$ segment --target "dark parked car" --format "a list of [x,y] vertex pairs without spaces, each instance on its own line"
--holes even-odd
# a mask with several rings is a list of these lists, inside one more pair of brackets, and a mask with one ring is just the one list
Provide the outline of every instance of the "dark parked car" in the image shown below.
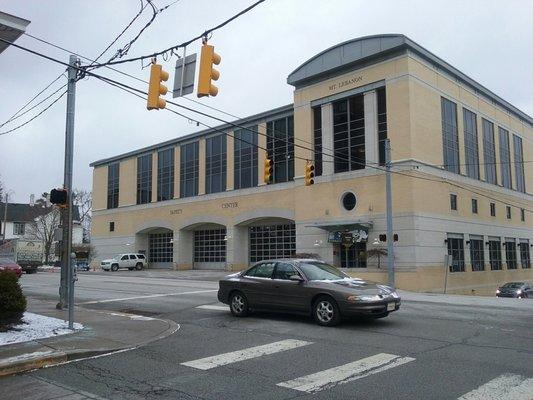
[[2,258],[4,257],[0,258],[0,271],[6,271],[4,270],[10,271],[16,274],[17,277],[20,278],[22,274],[22,267],[17,264],[14,260],[7,258]]
[[90,267],[88,263],[84,261],[78,261],[76,264],[76,269],[79,271],[89,271],[90,269]]
[[389,313],[399,309],[401,300],[395,291],[388,286],[369,282],[350,277],[336,268],[322,261],[314,259],[278,259],[259,262],[245,271],[228,276],[219,282],[218,300],[229,305],[233,316],[244,317],[252,310],[262,310],[297,313],[312,315],[319,325],[330,326],[338,324],[342,317],[359,316],[363,315],[375,318],[386,317]]
[[533,298],[533,284],[526,282],[509,282],[500,287],[496,291],[496,296],[499,297],[524,298]]

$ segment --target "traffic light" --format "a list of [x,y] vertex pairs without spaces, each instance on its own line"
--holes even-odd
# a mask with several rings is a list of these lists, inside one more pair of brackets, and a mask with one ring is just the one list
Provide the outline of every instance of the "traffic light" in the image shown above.
[[[379,241],[382,242],[386,242],[387,240],[387,235],[385,234],[380,234],[379,237]],[[393,241],[396,242],[399,240],[398,234],[393,234]]]
[[162,66],[158,64],[152,63],[151,68],[149,86],[147,104],[147,110],[157,109],[161,109],[165,108],[166,104],[165,100],[159,97],[161,95],[165,95],[168,90],[166,86],[161,83],[163,81],[167,81],[169,77],[168,72],[162,70]]
[[314,177],[315,175],[314,170],[315,168],[313,164],[309,162],[308,161],[305,167],[305,185],[308,186],[309,186],[314,184]]
[[264,183],[268,184],[271,182],[273,170],[273,163],[272,159],[270,159],[269,160],[268,155],[264,162]]
[[218,80],[220,75],[219,71],[213,68],[213,64],[218,65],[221,60],[221,56],[214,52],[214,47],[204,42],[201,49],[200,69],[199,70],[198,86],[197,97],[212,96],[216,96],[218,92],[218,88],[211,82]]
[[66,207],[68,204],[68,194],[66,189],[61,188],[59,189],[52,189],[50,193],[50,203],[63,207]]

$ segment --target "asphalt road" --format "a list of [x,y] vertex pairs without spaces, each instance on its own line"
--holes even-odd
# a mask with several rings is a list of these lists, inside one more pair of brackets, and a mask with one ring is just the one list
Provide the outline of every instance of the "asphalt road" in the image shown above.
[[[11,390],[38,382],[50,388],[41,392],[40,399],[57,398],[66,387],[77,395],[62,398],[149,399],[443,399],[457,399],[464,395],[469,399],[533,399],[533,300],[530,308],[497,308],[481,305],[475,307],[442,303],[404,301],[400,311],[384,319],[373,321],[352,320],[334,328],[318,327],[310,318],[262,313],[243,319],[234,318],[216,299],[217,284],[211,275],[201,282],[202,274],[179,278],[147,276],[149,272],[130,274],[126,271],[113,274],[81,274],[76,290],[77,303],[88,308],[116,310],[172,319],[180,324],[181,329],[171,336],[138,349],[95,359],[85,360],[0,380],[0,387],[12,389],[0,396],[4,399],[22,398]],[[27,295],[40,298],[55,298],[57,291],[58,274],[40,273],[23,277],[22,284]]]

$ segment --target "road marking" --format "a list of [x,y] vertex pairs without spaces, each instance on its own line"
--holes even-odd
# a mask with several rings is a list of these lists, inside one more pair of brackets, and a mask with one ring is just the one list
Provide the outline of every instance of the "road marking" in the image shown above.
[[215,292],[219,291],[216,289],[211,290],[202,290],[185,292],[160,294],[148,295],[132,297],[113,299],[109,299],[93,301],[78,303],[77,304],[81,305],[92,304],[105,303],[132,300],[140,299],[155,298],[171,296],[175,296],[193,294]]
[[225,311],[229,311],[229,307],[228,306],[210,305],[200,305],[202,306],[198,306],[195,308],[202,309],[210,310]]
[[237,362],[255,358],[262,356],[276,353],[312,344],[312,342],[290,339],[254,347],[204,358],[187,362],[180,364],[198,369],[205,370]]
[[516,400],[533,399],[533,380],[520,375],[510,374],[504,374],[490,381],[476,389],[461,396],[457,400]]
[[381,353],[357,361],[291,380],[276,384],[279,386],[310,393],[316,392],[359,379],[390,369],[415,360],[414,358],[408,357],[402,357],[390,354]]

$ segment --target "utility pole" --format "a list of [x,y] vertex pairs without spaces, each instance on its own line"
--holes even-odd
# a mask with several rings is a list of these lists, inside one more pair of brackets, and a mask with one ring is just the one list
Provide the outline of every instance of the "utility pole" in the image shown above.
[[61,255],[60,298],[57,308],[64,309],[68,304],[69,308],[69,327],[72,328],[73,320],[73,295],[73,273],[71,263],[72,241],[72,209],[73,205],[72,190],[73,158],[74,130],[75,102],[77,67],[78,60],[76,56],[70,54],[68,73],[67,99],[65,143],[64,180],[64,188],[67,192],[67,207],[62,208],[61,217],[62,230]]
[[387,252],[388,256],[387,260],[388,276],[388,285],[394,288],[395,286],[394,257],[394,249],[393,245],[394,239],[393,232],[392,209],[391,170],[391,156],[390,139],[386,138],[385,143],[386,167],[386,211],[387,233]]
[[6,190],[4,197],[5,204],[4,202],[4,216],[3,233],[2,240],[4,240],[5,242],[6,236],[7,217],[8,198],[8,194]]

